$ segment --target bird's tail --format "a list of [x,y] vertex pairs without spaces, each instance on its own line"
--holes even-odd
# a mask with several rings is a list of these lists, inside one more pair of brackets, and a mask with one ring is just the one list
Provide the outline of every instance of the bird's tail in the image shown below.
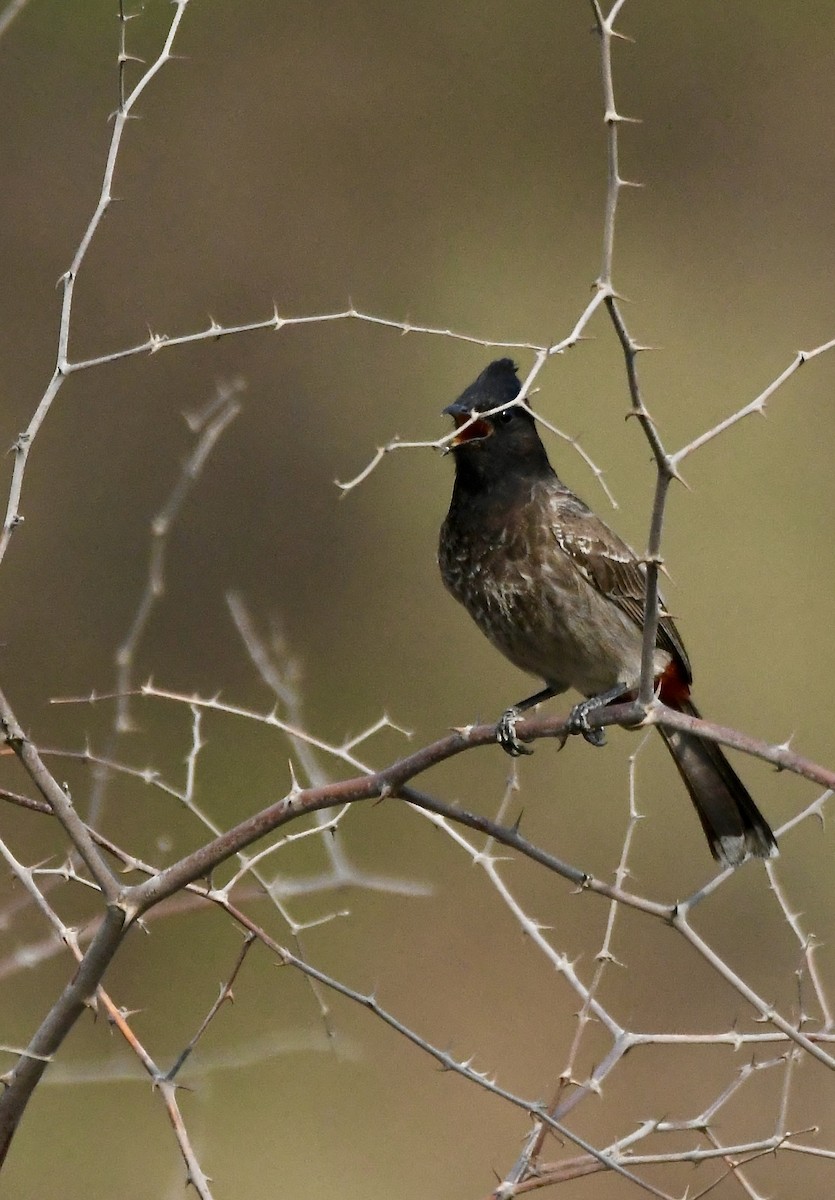
[[[659,726],[659,730],[685,784],[696,809],[714,858],[724,865],[735,867],[750,857],[769,858],[778,854],[778,848],[773,832],[717,743],[680,730],[668,729]],[[680,711],[696,718],[700,715],[690,700],[682,697],[673,706]]]

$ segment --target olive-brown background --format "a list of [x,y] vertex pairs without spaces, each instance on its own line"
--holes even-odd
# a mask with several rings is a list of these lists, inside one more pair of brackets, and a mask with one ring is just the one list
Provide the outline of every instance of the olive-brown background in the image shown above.
[[[150,86],[125,136],[111,206],[79,277],[70,353],[76,360],[205,325],[346,308],[497,339],[555,342],[572,328],[599,268],[606,173],[598,51],[584,3],[225,3],[191,0],[172,61]],[[143,644],[138,672],[164,685],[269,708],[227,615],[223,593],[237,588],[262,620],[277,615],[302,666],[307,727],[336,741],[387,712],[425,742],[452,725],[497,714],[529,686],[492,652],[442,590],[433,561],[453,468],[430,450],[397,453],[341,502],[333,479],[351,477],[390,436],[429,440],[447,429],[440,412],[492,353],[451,339],[400,334],[351,321],[235,337],[129,360],[70,378],[34,445],[21,506],[25,520],[1,569],[2,685],[32,736],[50,746],[105,745],[109,710],[49,707],[49,698],[107,688],[146,575],[148,522],[167,496],[191,441],[180,413],[201,407],[220,378],[245,377],[244,411],[220,444],[171,535],[166,593]],[[647,403],[673,449],[753,398],[803,349],[833,337],[833,15],[829,4],[629,2],[620,23],[637,41],[614,48],[618,105],[643,123],[622,128],[623,173],[647,186],[622,195],[614,271],[632,333],[660,350],[639,360]],[[307,986],[255,950],[204,1048],[239,1065],[198,1079],[184,1112],[218,1196],[479,1196],[516,1156],[525,1118],[435,1066],[360,1009],[333,999],[338,1051],[280,1051],[283,1041],[323,1035]],[[830,761],[833,645],[833,357],[821,356],[774,396],[766,422],[754,416],[694,456],[671,500],[664,546],[673,583],[666,589],[695,661],[699,704],[715,718]],[[310,960],[380,999],[406,1022],[533,1099],[547,1095],[564,1063],[577,1006],[466,858],[416,817],[387,803],[351,815],[345,840],[363,866],[430,885],[425,899],[355,892],[294,903],[299,919],[349,908],[352,913],[307,935]],[[97,200],[116,96],[117,4],[33,0],[0,42],[0,277],[0,443],[10,446],[30,417],[54,364],[61,276]],[[59,1067],[101,1067],[94,1083],[44,1083],[31,1106],[3,1177],[7,1195],[133,1199],[182,1194],[183,1171],[159,1101],[115,1035],[86,1018],[65,1045]],[[552,442],[565,478],[640,547],[645,541],[653,478],[611,327],[598,315],[588,341],[547,365],[534,404],[601,463],[621,508],[614,514],[580,458]],[[106,980],[154,1054],[166,1064],[193,1032],[233,962],[240,938],[217,914],[168,919],[127,944]],[[606,752],[543,743],[521,773],[526,833],[589,871],[612,873],[626,827],[628,734],[612,733]],[[629,1027],[712,1031],[751,1016],[668,932],[625,914],[605,1000]],[[716,1095],[745,1057],[701,1050],[637,1053],[576,1119],[577,1128],[602,1141],[648,1115],[689,1116]],[[758,869],[747,867],[712,900],[700,926],[737,970],[791,1015],[799,953]],[[663,900],[686,894],[711,874],[700,832],[672,770],[654,745],[639,760],[642,812],[631,885]],[[241,723],[209,721],[200,803],[225,825],[282,794],[288,747]],[[589,979],[605,919],[604,905],[522,865],[507,877]],[[199,830],[159,796],[119,785],[112,790],[106,831],[157,862],[199,843]],[[780,875],[810,930],[831,941],[831,837],[811,822],[785,839]],[[187,711],[146,703],[119,756],[181,780],[190,731]],[[66,955],[2,981],[0,1041],[25,1043],[71,968]],[[490,750],[465,757],[427,783],[480,811],[495,812],[509,762]],[[776,825],[814,797],[812,787],[751,762],[741,769]],[[758,1177],[770,1194],[831,1195],[831,1169],[805,1160],[770,1162]],[[791,1125],[817,1124],[832,1145],[833,1088],[823,1067],[804,1065]],[[777,1087],[764,1074],[724,1128],[727,1137],[771,1132]],[[62,852],[41,818],[3,811],[7,840],[27,862]],[[172,10],[151,2],[128,28],[128,49],[153,58]],[[27,912],[3,929],[4,957],[48,932]],[[623,1180],[568,1185],[565,1195],[625,1195]],[[280,867],[301,874],[320,865],[310,842]],[[381,765],[404,747],[391,733],[365,751]],[[82,807],[88,776],[62,765]],[[112,1061],[139,1081],[105,1082]],[[607,1046],[593,1034],[584,1070]],[[285,937],[265,904],[252,909]]]

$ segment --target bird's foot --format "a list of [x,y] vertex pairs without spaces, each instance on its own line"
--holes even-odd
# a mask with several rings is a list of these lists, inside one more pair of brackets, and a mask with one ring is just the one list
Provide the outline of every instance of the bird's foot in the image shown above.
[[497,725],[497,741],[504,751],[513,757],[533,754],[533,750],[520,741],[515,732],[516,723],[522,715],[521,709],[512,706],[504,712]]
[[566,724],[568,734],[579,734],[593,746],[600,747],[606,745],[606,736],[603,728],[591,728],[588,718],[590,713],[600,706],[596,697],[583,701],[574,706],[570,712]]

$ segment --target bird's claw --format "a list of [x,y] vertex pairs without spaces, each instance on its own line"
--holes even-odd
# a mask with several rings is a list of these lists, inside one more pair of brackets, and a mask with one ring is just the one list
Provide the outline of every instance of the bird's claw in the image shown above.
[[596,747],[603,747],[606,743],[606,734],[602,728],[594,728],[589,725],[588,716],[598,706],[592,702],[585,701],[574,706],[569,714],[566,724],[568,734],[580,734],[587,742]]
[[497,725],[497,741],[504,751],[512,757],[516,757],[533,754],[533,750],[520,741],[515,732],[515,727],[522,714],[518,708],[512,707],[504,712]]

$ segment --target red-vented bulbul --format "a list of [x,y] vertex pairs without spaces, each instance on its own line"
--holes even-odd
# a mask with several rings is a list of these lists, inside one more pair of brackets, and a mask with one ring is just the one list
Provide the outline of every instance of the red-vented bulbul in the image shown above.
[[[545,688],[507,710],[498,725],[498,741],[511,755],[527,752],[515,734],[515,723],[522,711],[573,686],[587,699],[572,710],[568,727],[596,745],[604,744],[603,730],[590,728],[587,715],[594,708],[634,692],[640,682],[646,571],[632,550],[560,481],[550,463],[531,412],[514,402],[521,389],[514,362],[505,357],[490,364],[445,412],[452,416],[459,432],[450,444],[455,457],[455,480],[450,508],[440,533],[439,562],[444,583],[494,645],[517,667],[545,681]],[[714,858],[735,867],[751,856],[766,858],[778,854],[774,835],[717,743],[684,732],[658,727],[695,805]],[[699,715],[690,698],[691,668],[680,635],[662,603],[656,643],[655,674],[661,700],[670,707],[693,716]]]

